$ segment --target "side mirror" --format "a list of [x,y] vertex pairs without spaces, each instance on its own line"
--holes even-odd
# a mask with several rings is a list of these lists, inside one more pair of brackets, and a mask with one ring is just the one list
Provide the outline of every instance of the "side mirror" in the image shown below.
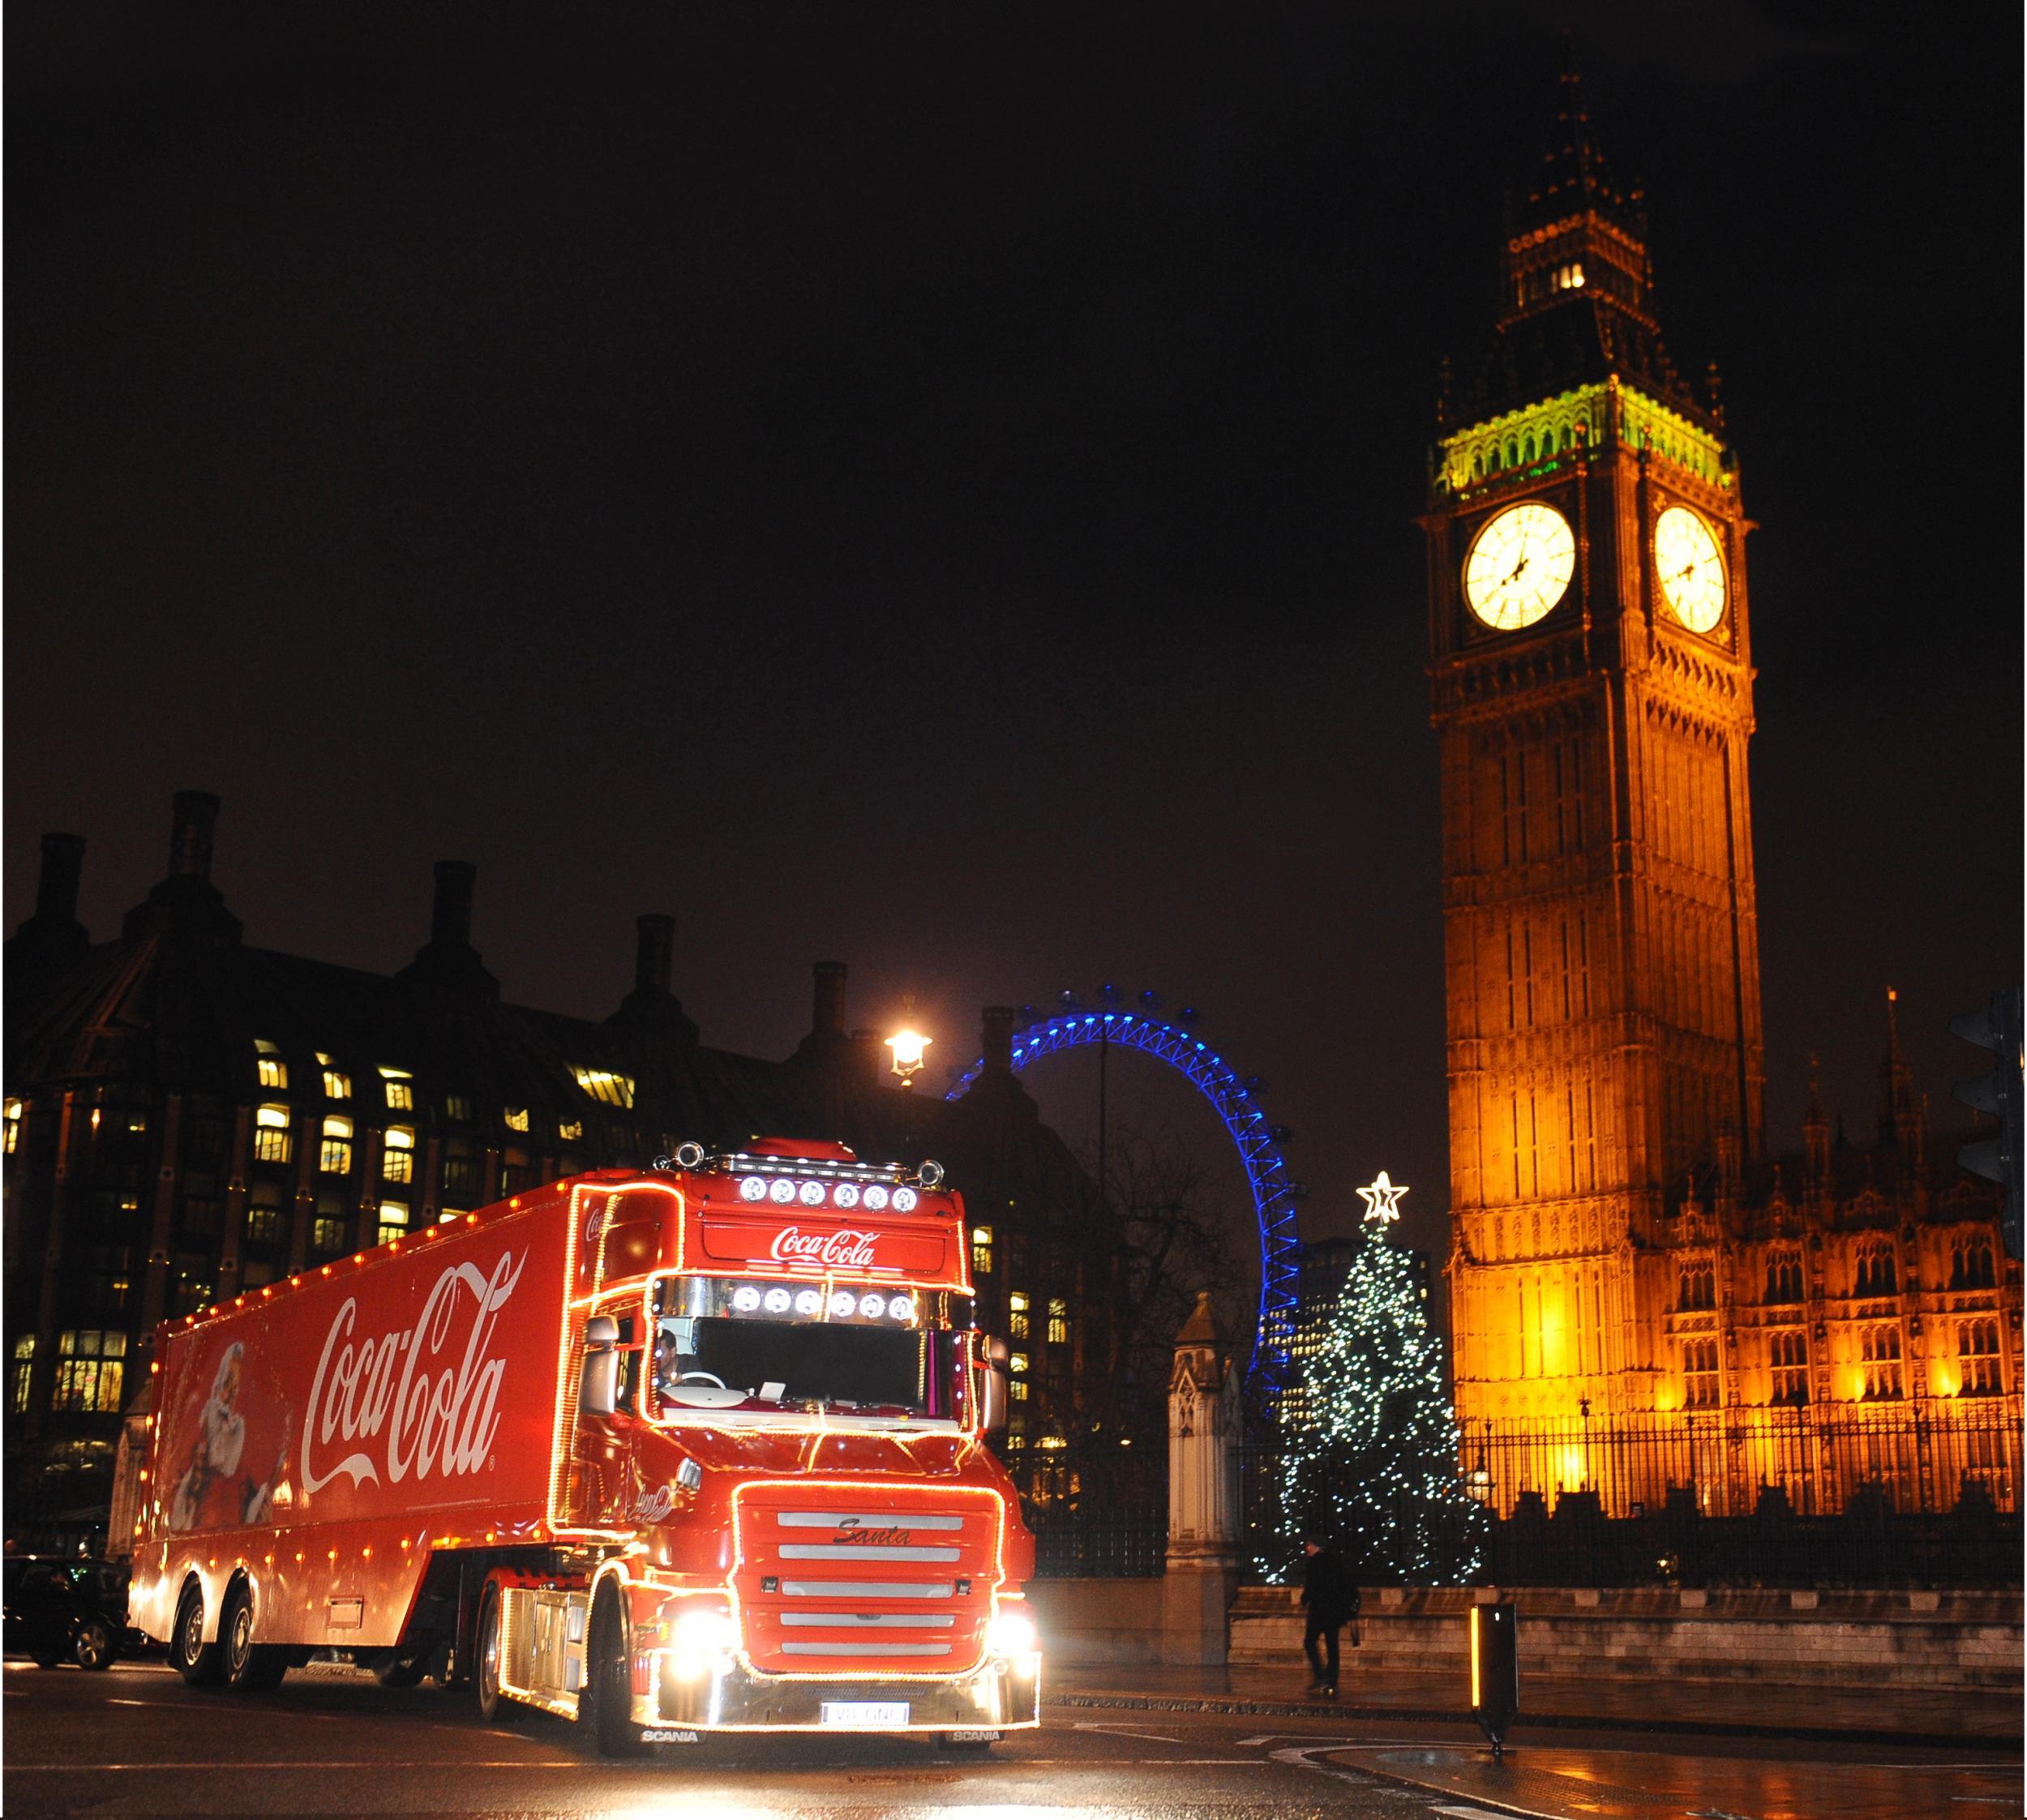
[[579,1406],[581,1413],[600,1415],[612,1415],[617,1407],[619,1369],[623,1358],[617,1348],[619,1333],[617,1324],[610,1316],[594,1316],[587,1322],[585,1334],[585,1353],[581,1378]]
[[1006,1343],[994,1337],[982,1341],[981,1350],[979,1414],[981,1431],[988,1433],[996,1432],[1006,1426],[1009,1399],[1008,1377],[1005,1365],[1009,1355]]

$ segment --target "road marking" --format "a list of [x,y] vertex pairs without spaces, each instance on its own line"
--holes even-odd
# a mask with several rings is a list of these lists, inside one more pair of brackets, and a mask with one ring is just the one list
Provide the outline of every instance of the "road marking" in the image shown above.
[[[315,1770],[381,1771],[406,1769],[414,1766],[401,1760],[382,1759],[366,1761],[225,1761],[114,1763],[92,1765],[90,1771],[169,1771],[174,1772]],[[473,1760],[450,1762],[439,1766],[453,1770],[477,1768],[494,1769],[547,1768],[585,1770],[587,1760],[582,1758],[548,1760]],[[25,1765],[9,1764],[9,1774],[45,1773],[74,1775],[82,1773],[76,1764]]]
[[105,1703],[109,1704],[151,1709],[155,1706],[155,1702],[122,1698],[110,1698]]
[[1449,1817],[1451,1820],[1506,1820],[1505,1817],[1492,1811],[1476,1808],[1451,1805],[1436,1805],[1432,1809],[1434,1813]]
[[1238,1744],[1241,1748],[1256,1747],[1271,1741],[1275,1737],[1281,1734],[1264,1734],[1239,1740]]
[[1081,1732],[1101,1733],[1146,1741],[1156,1741],[1179,1745],[1183,1741],[1179,1739],[1163,1735],[1086,1722],[1078,1722],[1074,1728]]

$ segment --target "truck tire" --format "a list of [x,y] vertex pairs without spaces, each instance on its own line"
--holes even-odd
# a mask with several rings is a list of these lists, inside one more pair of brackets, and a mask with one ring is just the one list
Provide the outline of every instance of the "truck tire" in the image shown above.
[[477,1629],[473,1679],[482,1719],[490,1724],[509,1724],[519,1720],[524,1708],[500,1691],[502,1639],[501,1592],[497,1585],[487,1585],[483,1595]]
[[80,1627],[73,1646],[73,1657],[81,1668],[94,1671],[109,1670],[118,1654],[118,1642],[109,1626],[102,1619],[88,1619]]
[[220,1677],[233,1692],[268,1691],[280,1684],[287,1667],[285,1655],[278,1648],[260,1646],[254,1641],[255,1625],[252,1595],[246,1581],[238,1580],[228,1592],[221,1616],[218,1649]]
[[212,1684],[220,1677],[220,1651],[217,1643],[207,1644],[202,1642],[203,1599],[200,1588],[193,1582],[180,1599],[169,1645],[169,1661],[188,1685],[195,1686]]
[[601,1588],[594,1601],[587,1642],[585,1685],[579,1701],[578,1723],[588,1726],[600,1754],[615,1758],[643,1755],[648,1749],[631,1716],[631,1684],[624,1628],[618,1597],[609,1584]]

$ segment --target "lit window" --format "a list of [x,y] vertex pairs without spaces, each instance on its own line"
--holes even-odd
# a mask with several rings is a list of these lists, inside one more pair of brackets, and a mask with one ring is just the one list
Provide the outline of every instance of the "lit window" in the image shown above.
[[347,1118],[328,1115],[323,1121],[319,1168],[322,1174],[347,1175],[351,1167],[352,1121]]
[[144,1135],[148,1129],[148,1123],[147,1114],[144,1111],[134,1111],[126,1115],[126,1128],[130,1135]]
[[583,1135],[583,1122],[580,1120],[561,1124],[558,1126],[558,1136],[562,1141],[572,1142],[581,1141]]
[[1009,1385],[1010,1397],[1015,1401],[1026,1401],[1030,1394],[1029,1384],[1023,1379],[1014,1379]]
[[[278,1200],[256,1199],[246,1210],[244,1224],[244,1238],[249,1244],[269,1244],[278,1243],[281,1235],[282,1214]],[[278,1197],[279,1190],[272,1184],[264,1184],[267,1193]]]
[[472,1102],[467,1096],[448,1095],[444,1103],[444,1116],[447,1120],[469,1124],[473,1119]]
[[345,1100],[352,1097],[352,1087],[349,1076],[327,1067],[321,1074],[325,1097],[333,1100]]
[[581,1089],[594,1099],[624,1109],[631,1109],[634,1101],[635,1081],[631,1078],[609,1071],[576,1068],[572,1072]]
[[[972,1270],[975,1274],[990,1274],[993,1268],[993,1231],[990,1227],[974,1227],[971,1233]],[[11,1137],[10,1134],[8,1147],[11,1148]]]
[[1052,1298],[1048,1300],[1047,1338],[1049,1343],[1061,1344],[1069,1343],[1069,1333],[1066,1301],[1061,1298]]
[[126,1335],[118,1330],[71,1330],[61,1334],[52,1406],[54,1410],[117,1414],[120,1408]]
[[11,1407],[16,1414],[25,1413],[28,1407],[36,1339],[33,1334],[25,1334],[17,1338],[14,1345],[10,1391]]
[[1026,1373],[1029,1368],[1029,1359],[1026,1354],[1014,1353],[1009,1355],[1009,1372],[1017,1376]]
[[1961,1364],[1960,1394],[1998,1394],[2002,1390],[1998,1326],[1996,1319],[1982,1319],[1962,1322],[1957,1328],[1957,1349]]
[[508,1107],[504,1112],[504,1124],[509,1130],[523,1133],[529,1132],[530,1127],[529,1113],[526,1108]]
[[1805,1403],[1808,1401],[1807,1361],[1805,1337],[1800,1331],[1773,1334],[1770,1344],[1772,1401],[1777,1403]]
[[1580,263],[1573,262],[1558,268],[1555,275],[1555,282],[1558,289],[1567,289],[1583,288],[1585,283],[1584,271]]
[[286,1090],[288,1084],[287,1068],[276,1045],[264,1039],[255,1039],[259,1085],[264,1089]]
[[414,1110],[413,1079],[408,1071],[382,1067],[378,1071],[383,1079],[386,1106],[391,1110],[405,1111]]
[[1026,1339],[1030,1331],[1029,1310],[1030,1304],[1029,1297],[1024,1292],[1009,1291],[1008,1298],[1008,1325],[1009,1338]]
[[7,1154],[15,1154],[17,1150],[24,1112],[24,1103],[20,1099],[10,1098],[4,1103],[4,1152]]
[[333,1255],[345,1249],[347,1243],[345,1223],[342,1218],[326,1216],[316,1218],[313,1226],[311,1243],[315,1250],[324,1256]]
[[1866,1400],[1892,1400],[1902,1397],[1901,1335],[1897,1325],[1882,1325],[1866,1329],[1862,1335],[1862,1394]]
[[380,1203],[378,1214],[378,1243],[384,1244],[405,1235],[408,1228],[409,1210],[405,1203],[388,1201]]
[[415,1140],[414,1131],[405,1128],[392,1127],[385,1132],[383,1168],[384,1179],[392,1182],[406,1183],[414,1180],[414,1152]]
[[293,1153],[288,1109],[284,1106],[266,1105],[256,1109],[254,1150],[256,1161],[286,1163]]
[[1715,1407],[1719,1401],[1717,1346],[1714,1340],[1691,1340],[1683,1343],[1686,1407]]

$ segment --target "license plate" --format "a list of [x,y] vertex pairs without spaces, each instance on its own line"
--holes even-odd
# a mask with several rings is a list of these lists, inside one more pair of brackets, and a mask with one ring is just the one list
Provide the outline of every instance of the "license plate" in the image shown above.
[[907,1702],[823,1702],[821,1707],[821,1721],[823,1725],[868,1728],[889,1728],[906,1726],[909,1722],[911,1707]]

